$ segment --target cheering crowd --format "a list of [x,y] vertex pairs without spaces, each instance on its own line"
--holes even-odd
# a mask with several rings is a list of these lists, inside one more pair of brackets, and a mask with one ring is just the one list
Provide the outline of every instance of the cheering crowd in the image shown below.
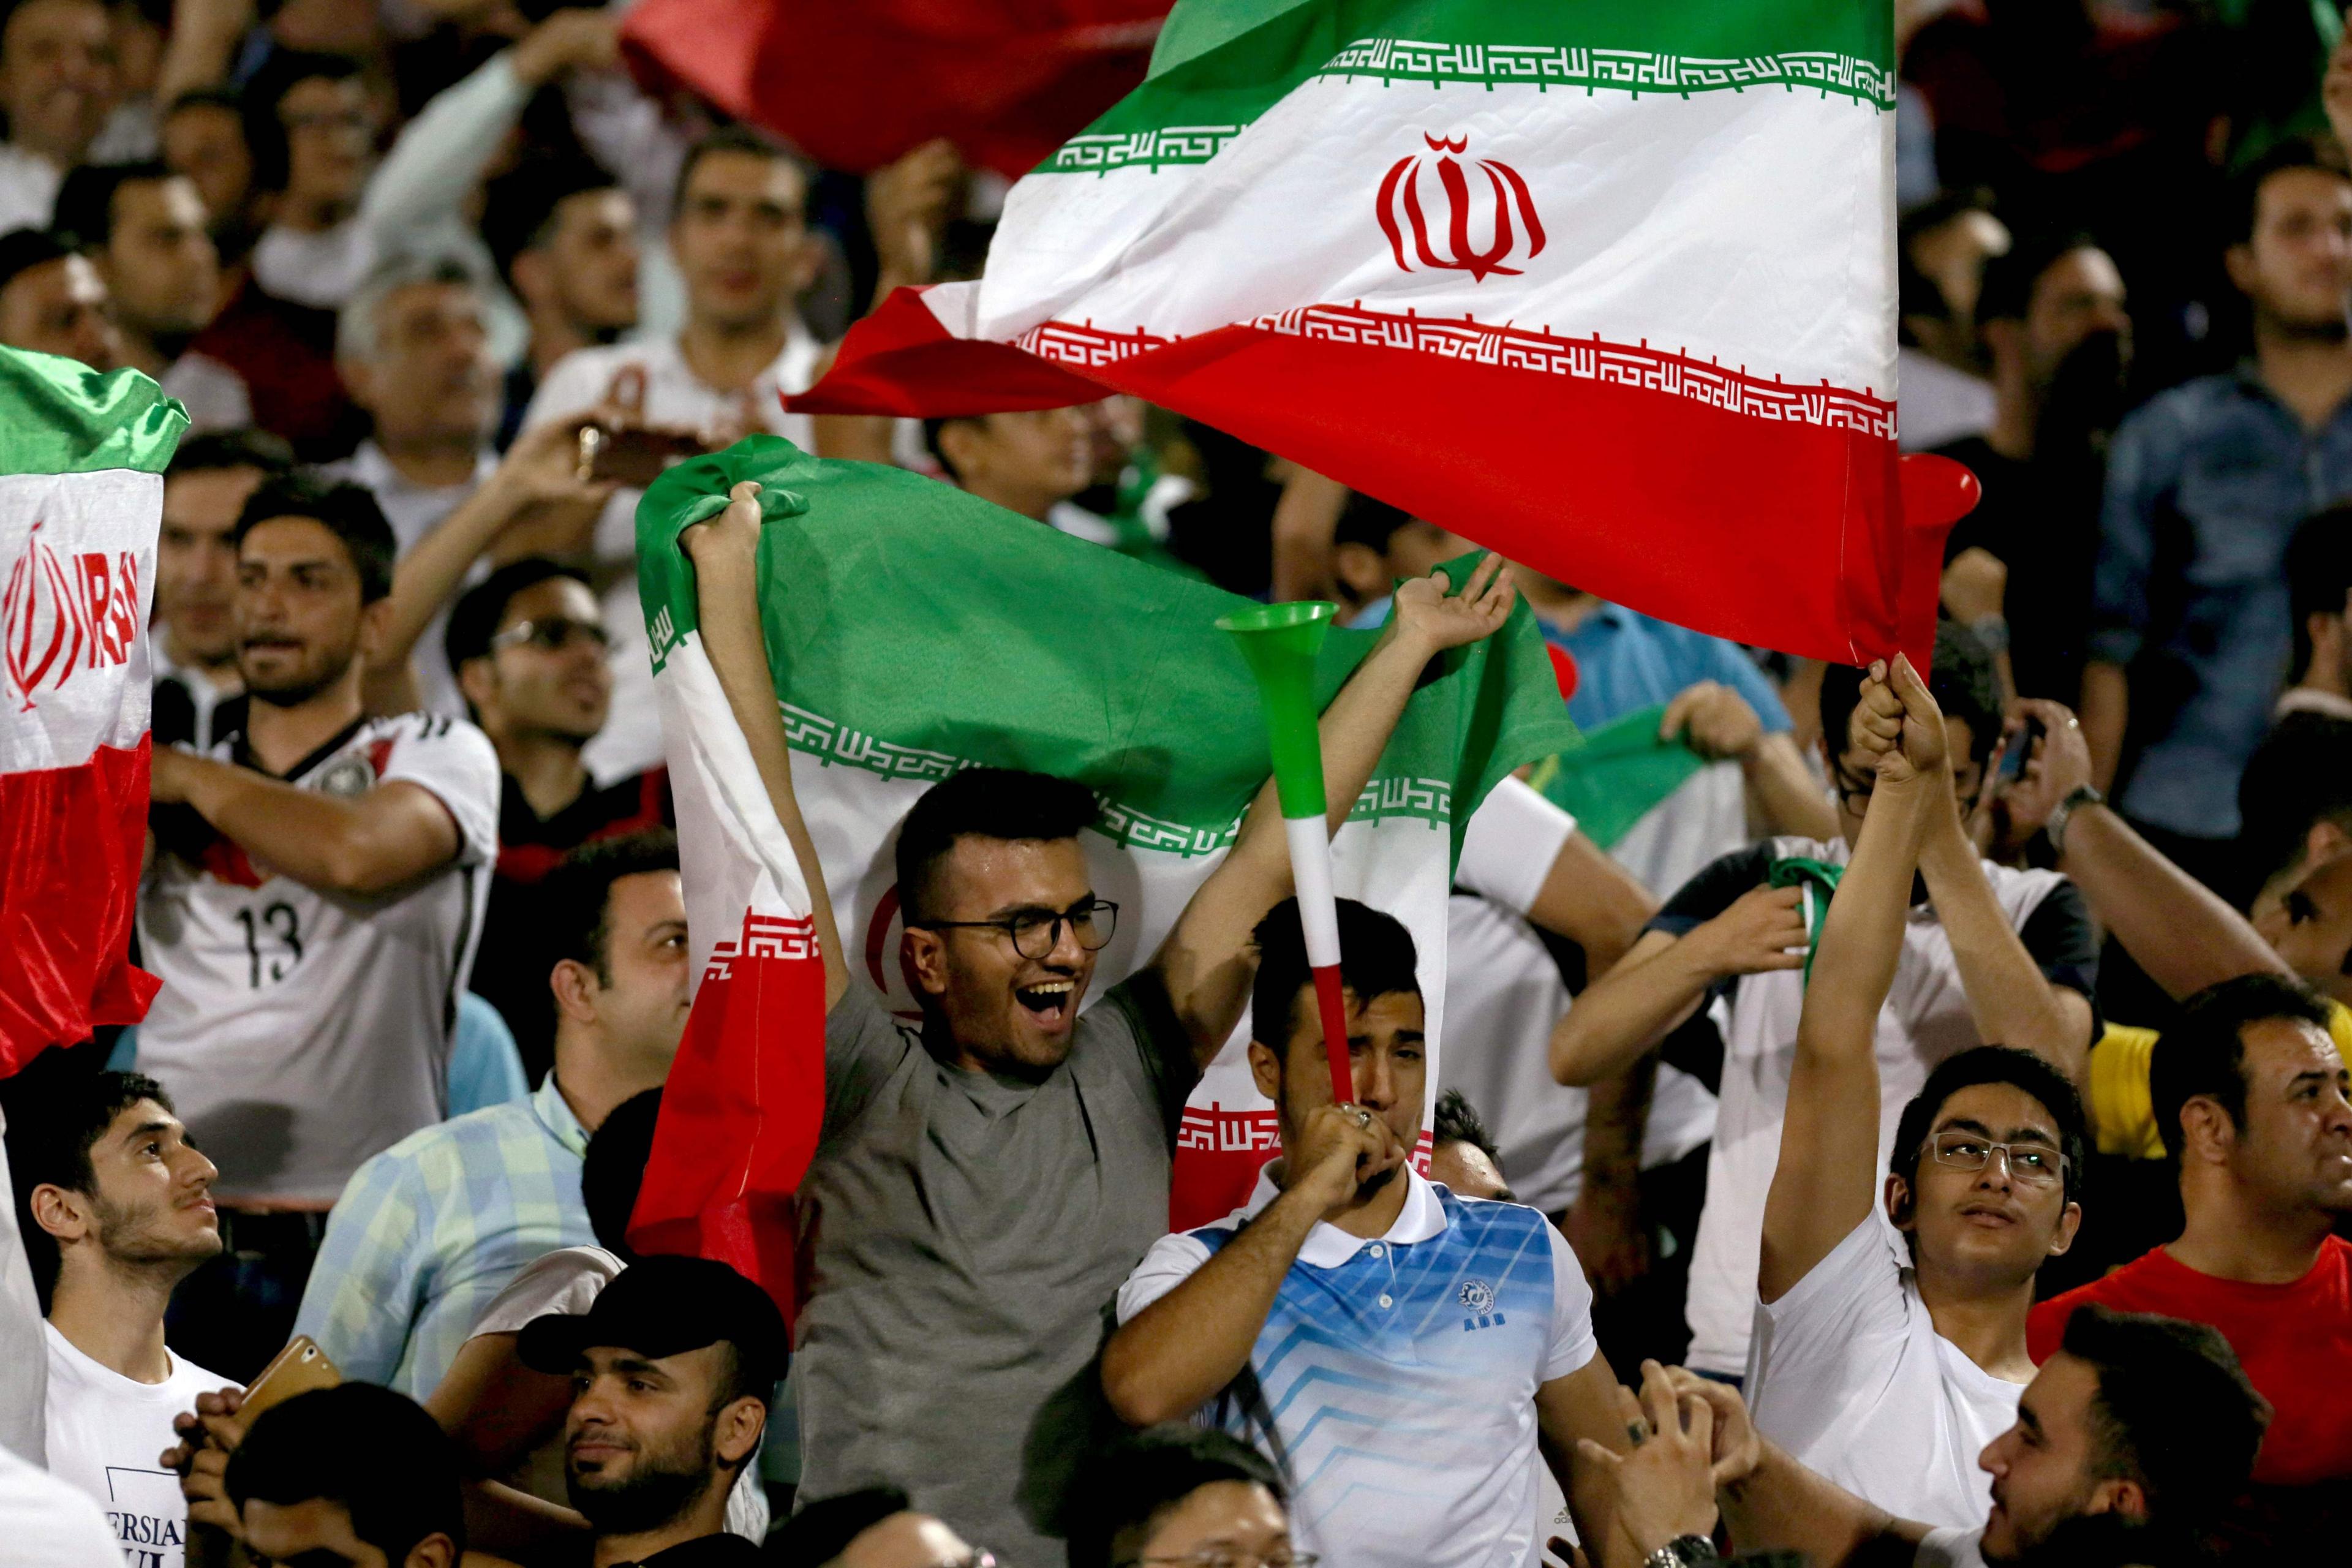
[[[846,1568],[1692,1567],[1714,1558],[1956,1568],[2335,1561],[2352,1508],[2352,46],[2327,8],[2261,0],[1909,0],[1898,6],[1902,444],[1966,462],[1983,496],[1948,541],[1932,659],[1833,667],[1700,636],[1493,556],[1449,586],[1471,540],[1136,400],[919,422],[787,414],[850,324],[898,286],[977,275],[1005,185],[935,142],[863,178],[824,169],[705,104],[646,95],[619,66],[613,10],[451,0],[13,0],[0,23],[0,343],[153,375],[192,420],[164,481],[153,612],[152,804],[134,956],[162,984],[143,1022],[47,1053],[0,1088],[13,1208],[0,1233],[0,1561],[61,1568],[843,1565]],[[1440,1000],[1392,912],[1340,900],[1350,1096],[1336,1097],[1272,789],[1142,968],[1095,984],[1119,916],[1088,868],[1102,802],[1073,781],[976,766],[923,794],[890,850],[919,1026],[891,1013],[844,952],[773,706],[736,711],[813,900],[826,981],[822,1136],[795,1204],[796,1316],[722,1262],[633,1252],[626,1235],[696,979],[635,560],[636,500],[664,462],[767,430],[821,455],[898,463],[1098,547],[1255,598],[1327,598],[1381,638],[1320,720],[1336,832],[1433,661],[1532,612],[1581,729],[1694,757],[1680,784],[1614,814],[1575,794],[1572,753],[1503,780],[1461,833]],[[1203,1071],[1243,1041],[1281,1147],[1230,1217],[1169,1232],[1177,1122]],[[729,694],[770,690],[755,590],[756,486],[687,532],[705,647]]]

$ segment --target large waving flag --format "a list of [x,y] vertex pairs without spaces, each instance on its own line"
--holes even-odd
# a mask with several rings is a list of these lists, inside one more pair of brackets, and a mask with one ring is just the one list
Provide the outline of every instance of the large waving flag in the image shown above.
[[[698,637],[694,578],[677,536],[722,506],[733,483],[757,479],[769,519],[759,554],[764,632],[791,745],[795,788],[821,858],[853,976],[910,1021],[920,1014],[900,967],[893,837],[905,812],[931,784],[975,763],[1041,771],[1086,783],[1103,799],[1103,825],[1085,841],[1100,895],[1121,905],[1117,936],[1097,961],[1096,995],[1151,958],[1193,891],[1219,862],[1271,763],[1258,694],[1242,654],[1216,622],[1249,602],[1078,541],[926,479],[889,468],[813,459],[777,437],[759,436],[675,468],[648,489],[638,512],[638,567],[676,800],[698,989],[631,1234],[656,1248],[721,1256],[789,1300],[791,1232],[783,1206],[814,1148],[823,1093],[823,972],[811,931],[808,895]],[[1433,1054],[1442,1038],[1447,894],[1466,814],[1506,773],[1574,742],[1545,647],[1523,607],[1494,639],[1446,655],[1415,695],[1370,785],[1332,843],[1335,887],[1402,920],[1418,943]],[[1276,1145],[1273,1109],[1254,1089],[1238,1037],[1193,1095],[1181,1127],[1173,1222],[1196,1225],[1237,1206]],[[1317,660],[1316,704],[1327,703],[1379,634],[1333,631]]]
[[1895,440],[1894,52],[1886,0],[1183,0],[1169,16],[1146,82],[1013,187],[982,279],[902,293],[852,332],[830,374],[791,405],[815,413],[947,415],[1070,403],[1124,390],[1199,418],[1616,601],[1701,629],[1800,654],[1850,661],[1931,640],[1942,531],[1965,508],[1966,471],[1938,458],[1899,469]]
[[640,79],[657,89],[682,84],[732,116],[774,130],[829,168],[867,173],[937,136],[953,141],[969,162],[1015,178],[1141,82],[1169,0],[641,0],[629,10],[620,36],[624,54]]
[[151,676],[147,634],[161,510],[162,475],[187,420],[150,378],[130,370],[101,375],[70,361],[0,346],[0,1076],[11,1075],[43,1048],[88,1039],[96,1025],[137,1022],[159,984],[128,962],[128,944],[142,857],[148,795]]

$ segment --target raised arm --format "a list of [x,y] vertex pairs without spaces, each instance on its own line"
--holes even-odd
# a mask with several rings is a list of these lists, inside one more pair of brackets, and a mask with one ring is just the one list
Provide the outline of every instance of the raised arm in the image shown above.
[[[1297,1160],[1301,1173],[1225,1247],[1125,1322],[1105,1346],[1101,1374],[1108,1402],[1123,1421],[1139,1427],[1183,1418],[1214,1396],[1244,1369],[1283,1280],[1317,1222],[1352,1197],[1361,1181],[1402,1163],[1408,1154],[1378,1117],[1360,1122],[1353,1108],[1327,1103],[1309,1114],[1301,1133]],[[1149,1258],[1129,1288],[1143,1283],[1153,1265]]]
[[[1505,624],[1515,599],[1499,556],[1489,555],[1473,571],[1458,594],[1450,592],[1442,572],[1404,584],[1382,639],[1338,694],[1319,721],[1329,830],[1336,832],[1358,802],[1428,661],[1440,654],[1491,635]],[[1291,892],[1291,867],[1275,786],[1270,779],[1256,796],[1223,865],[1199,888],[1153,962],[1204,1066],[1221,1049],[1243,1013],[1254,969],[1248,951],[1255,928],[1270,908]]]
[[2220,981],[2252,973],[2292,973],[2243,916],[2161,854],[2105,805],[2081,801],[2061,815],[2057,809],[2092,781],[2091,752],[2073,715],[2056,702],[2028,700],[2020,706],[2042,725],[2021,781],[2005,796],[2016,819],[2044,827],[2058,853],[2058,868],[2075,883],[2095,918],[2157,984],[2178,999]]
[[288,784],[250,769],[164,747],[154,752],[150,797],[157,804],[185,803],[256,859],[318,891],[371,895],[407,884],[451,862],[462,847],[458,827],[447,806],[422,784],[404,779],[381,784],[349,800]]
[[1876,1022],[1900,958],[1910,892],[1927,820],[1952,794],[1940,712],[1906,658],[1898,655],[1892,671],[1874,664],[1855,710],[1857,742],[1875,758],[1878,775],[1859,841],[1822,921],[1805,991],[1779,1155],[1766,1208],[1758,1287],[1767,1303],[1788,1292],[1870,1215],[1875,1198],[1881,1094],[1874,1052]]
[[746,480],[732,487],[730,505],[709,521],[686,529],[679,541],[695,566],[700,633],[705,649],[794,854],[807,894],[825,968],[828,1011],[845,994],[850,980],[821,863],[799,807],[791,777],[790,755],[761,629],[757,597],[757,553],[761,526],[758,484]]

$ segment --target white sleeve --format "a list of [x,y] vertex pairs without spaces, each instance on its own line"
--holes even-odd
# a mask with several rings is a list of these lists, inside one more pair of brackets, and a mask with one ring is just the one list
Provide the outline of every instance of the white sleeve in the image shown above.
[[1532,908],[1558,856],[1577,829],[1574,817],[1519,779],[1506,776],[1474,812],[1468,823],[1455,875],[1455,883],[1523,916]]
[[1211,1255],[1209,1248],[1189,1233],[1169,1234],[1154,1243],[1118,1290],[1116,1303],[1118,1322],[1125,1324],[1177,1287],[1206,1263]]
[[470,1330],[469,1337],[493,1333],[519,1332],[522,1327],[540,1317],[552,1314],[583,1315],[593,1304],[597,1295],[625,1267],[616,1256],[599,1247],[582,1247],[559,1249],[533,1260],[489,1301]]
[[1591,1318],[1593,1296],[1580,1262],[1569,1241],[1548,1219],[1542,1225],[1550,1247],[1554,1283],[1551,1329],[1541,1381],[1547,1382],[1576,1373],[1593,1360],[1599,1349]]
[[362,201],[360,219],[371,232],[391,238],[455,217],[509,130],[519,121],[531,92],[513,70],[511,49],[500,53],[473,73],[434,97],[403,131],[371,179]]
[[1847,1418],[1849,1404],[1867,1390],[1883,1386],[1907,1341],[1909,1309],[1901,1276],[1905,1259],[1902,1238],[1880,1211],[1874,1210],[1777,1301],[1757,1304],[1747,1393],[1758,1430],[1801,1455]]
[[400,719],[379,782],[415,782],[434,794],[449,812],[462,837],[457,860],[462,866],[493,862],[498,853],[498,827],[503,777],[495,749],[480,731],[466,721],[446,716],[418,713]]
[[588,410],[604,399],[617,366],[609,363],[611,356],[600,349],[589,348],[573,350],[556,361],[540,384],[526,410],[521,428],[530,428]]

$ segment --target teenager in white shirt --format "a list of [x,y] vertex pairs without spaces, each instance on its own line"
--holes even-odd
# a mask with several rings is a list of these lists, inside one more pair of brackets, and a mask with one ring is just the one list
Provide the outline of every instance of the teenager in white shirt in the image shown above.
[[151,1079],[131,1074],[60,1069],[39,1090],[37,1113],[19,1116],[9,1134],[24,1231],[37,1279],[47,1290],[46,1447],[49,1469],[100,1502],[127,1560],[139,1568],[179,1568],[184,1558],[186,1508],[175,1477],[158,1459],[174,1441],[173,1416],[227,1381],[173,1354],[165,1345],[164,1313],[174,1286],[223,1247],[210,1190],[215,1168],[191,1142],[163,1090]]
[[2082,1217],[2072,1194],[2084,1163],[2084,1114],[2073,1086],[2032,1053],[1990,1045],[1943,1061],[1901,1113],[1880,1207],[1878,1186],[1881,1100],[1874,1029],[1902,950],[1904,916],[1923,840],[1941,816],[1957,820],[1948,739],[1937,705],[1906,658],[1874,668],[1856,710],[1860,755],[1876,767],[1865,823],[1818,936],[1790,1070],[1778,1166],[1767,1197],[1748,1387],[1759,1426],[1803,1463],[1885,1509],[1938,1526],[1966,1527],[1985,1518],[1990,1484],[1976,1458],[2017,1419],[2019,1394],[2035,1374],[2025,1335],[2037,1268],[2069,1247]]

